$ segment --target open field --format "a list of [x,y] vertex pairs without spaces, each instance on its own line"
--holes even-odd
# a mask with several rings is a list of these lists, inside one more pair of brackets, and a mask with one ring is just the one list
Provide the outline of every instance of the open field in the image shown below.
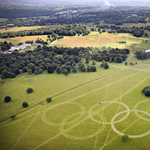
[[21,42],[23,42],[23,43],[28,40],[33,40],[34,41],[38,39],[38,37],[45,41],[47,37],[47,35],[39,35],[35,36],[28,36],[22,37],[8,38],[4,39],[6,38],[0,38],[0,42],[4,42],[5,41],[10,42],[15,45],[16,45]]
[[6,30],[4,29],[0,29],[0,33],[9,32],[15,32],[25,30],[32,30],[44,27],[45,26],[32,26],[30,27],[18,27],[10,28]]
[[[149,125],[150,123],[150,100],[142,94],[141,90],[150,83],[150,67],[148,64],[144,64],[138,60],[138,64],[134,66],[120,64],[110,63],[110,69],[106,70],[100,68],[96,73],[84,73],[70,74],[67,76],[54,74],[29,75],[25,74],[19,75],[15,79],[3,80],[7,83],[0,83],[0,91],[1,95],[0,100],[0,120],[4,118],[24,110],[21,106],[22,102],[24,101],[28,102],[30,107],[41,101],[45,100],[48,96],[53,98],[51,103],[44,102],[44,105],[34,107],[18,115],[14,120],[12,119],[0,123],[0,137],[2,137],[0,143],[2,149],[9,150],[21,150],[29,149],[33,150],[38,149],[40,150],[45,149],[57,150],[55,149],[70,150],[80,149],[85,150],[108,150],[113,149],[117,150],[140,149],[149,149],[150,145],[149,141],[150,137]],[[121,138],[123,134],[129,134],[129,141],[126,143],[122,143]],[[12,100],[10,103],[4,103],[3,98],[7,95],[11,96]],[[34,91],[32,94],[27,94],[25,90],[29,87],[33,87]],[[137,61],[133,56],[128,62]]]
[[[144,43],[144,39],[145,40],[147,39],[133,37],[131,34],[112,34],[104,33],[100,34],[97,32],[92,32],[90,35],[86,36],[65,37],[65,38],[55,42],[53,46],[64,47],[86,47],[90,46],[95,47],[101,47],[106,46],[104,47],[120,48],[129,47],[133,45],[137,45],[139,44],[146,45],[146,49],[150,42],[150,40],[147,40],[148,43]],[[120,41],[125,41],[128,43],[124,44],[119,44]]]

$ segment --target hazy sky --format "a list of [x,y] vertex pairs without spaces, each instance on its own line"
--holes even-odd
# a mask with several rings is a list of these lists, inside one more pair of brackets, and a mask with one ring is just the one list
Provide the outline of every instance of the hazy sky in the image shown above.
[[85,3],[83,4],[94,3],[92,4],[97,3],[103,3],[107,5],[108,3],[108,5],[113,4],[119,5],[120,4],[130,4],[130,3],[134,4],[132,3],[137,4],[150,4],[150,0],[0,0],[0,2],[14,2],[27,4],[32,3],[36,3],[36,4],[38,3],[42,4],[51,3],[67,3],[65,2],[72,3],[82,3],[80,4]]

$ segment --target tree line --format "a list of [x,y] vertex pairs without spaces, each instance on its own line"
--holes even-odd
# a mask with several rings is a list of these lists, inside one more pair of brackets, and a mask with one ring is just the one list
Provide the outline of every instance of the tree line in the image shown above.
[[0,33],[0,38],[5,38],[22,37],[26,36],[41,35],[51,35],[56,34],[60,36],[75,36],[76,34],[80,35],[82,34],[84,36],[89,34],[90,32],[87,26],[86,25],[76,24],[72,24],[68,25],[62,25],[61,27],[61,25],[53,27],[49,26],[46,27],[33,30],[26,30],[15,32],[8,32]]
[[76,72],[79,70],[83,72],[94,72],[97,70],[94,61],[91,65],[89,62],[93,59],[97,61],[103,61],[101,67],[103,67],[107,70],[109,68],[108,64],[104,62],[105,61],[110,61],[121,62],[121,61],[126,59],[126,55],[130,52],[126,50],[113,49],[109,51],[102,51],[94,52],[95,50],[91,47],[84,48],[84,47],[67,48],[63,47],[57,48],[59,47],[49,47],[43,46],[42,49],[39,45],[34,51],[21,52],[15,51],[10,54],[1,54],[0,57],[0,70],[1,78],[13,78],[22,73],[28,72],[28,74],[39,74],[46,70],[47,70],[48,73],[54,73],[54,72],[59,74],[62,73],[66,75],[71,72]]
[[130,50],[126,49],[121,49],[115,48],[117,49],[105,50],[101,51],[99,50],[96,54],[95,52],[92,56],[92,60],[93,59],[99,62],[100,62],[104,60],[111,63],[111,62],[120,63],[121,63],[126,60],[127,56],[130,52]]
[[111,30],[107,32],[109,33],[127,33],[134,34],[132,35],[136,37],[140,37],[144,36],[148,37],[148,35],[145,31],[145,30],[149,30],[150,28],[150,26],[144,27],[146,28],[142,27],[137,27],[133,26],[132,28],[124,27],[119,27],[115,25],[99,25],[95,26],[97,27],[99,32],[101,33],[106,31],[106,29],[111,29]]

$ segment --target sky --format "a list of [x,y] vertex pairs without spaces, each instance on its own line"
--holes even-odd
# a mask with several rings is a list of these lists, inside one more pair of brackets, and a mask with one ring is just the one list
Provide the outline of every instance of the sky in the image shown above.
[[40,4],[55,3],[55,4],[58,3],[58,4],[61,3],[78,3],[82,4],[85,3],[83,4],[94,3],[92,4],[102,3],[109,6],[109,5],[113,5],[114,3],[114,5],[125,4],[143,4],[147,5],[145,4],[150,4],[150,0],[0,0],[0,2],[14,2],[26,4],[32,4],[30,3]]

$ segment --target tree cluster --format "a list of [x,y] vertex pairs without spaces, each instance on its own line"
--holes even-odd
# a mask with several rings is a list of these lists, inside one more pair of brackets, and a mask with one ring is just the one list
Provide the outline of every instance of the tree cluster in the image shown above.
[[[59,47],[49,47],[43,46],[42,48],[38,47],[33,51],[30,50],[26,52],[20,52],[14,51],[13,53],[9,54],[1,54],[0,57],[0,73],[2,78],[14,78],[19,74],[27,72],[30,74],[34,73],[35,75],[39,74],[46,70],[47,70],[48,73],[53,73],[55,72],[59,74],[62,73],[66,75],[71,72],[77,72],[78,69],[83,72],[87,71],[88,72],[94,72],[96,71],[95,62],[93,63],[91,67],[90,65],[86,66],[80,61],[85,58],[86,64],[88,64],[90,59],[92,59],[100,62],[104,60],[108,62],[112,62],[121,63],[126,60],[127,56],[130,52],[128,49],[117,49],[103,50],[93,51],[93,48],[91,47],[84,48],[84,47],[67,48],[63,47],[57,48]],[[106,68],[108,67],[106,64]],[[93,54],[90,53],[92,52]]]
[[144,35],[148,37],[148,34],[146,33],[145,32],[146,29],[143,27],[137,27],[133,26],[132,28],[124,27],[119,27],[115,25],[97,25],[98,30],[101,34],[101,29],[103,33],[104,32],[108,29],[110,29],[112,30],[107,32],[110,33],[116,33],[114,32],[121,33],[129,33],[134,35],[132,36],[138,37],[142,37]]
[[2,51],[4,51],[10,49],[10,48],[12,45],[12,43],[11,42],[7,43],[7,41],[3,41],[5,42],[0,42],[0,47]]
[[127,49],[121,49],[115,48],[117,49],[105,50],[100,51],[100,49],[96,54],[95,52],[92,56],[92,60],[93,59],[100,62],[104,60],[108,62],[108,61],[111,62],[121,63],[126,60],[127,56],[128,53],[129,55],[130,51]]
[[140,51],[136,51],[135,54],[137,59],[144,60],[145,59],[149,59],[150,57],[150,52]]
[[[41,35],[51,35],[53,39],[54,38],[57,39],[57,38],[59,39],[63,37],[61,36],[75,36],[76,34],[81,35],[88,35],[90,32],[87,27],[87,26],[79,24],[72,24],[68,25],[61,25],[53,27],[49,26],[33,30],[26,30],[15,32],[5,32],[0,34],[0,38],[5,38],[22,37],[26,36]],[[59,36],[61,37],[57,37],[57,35]]]

